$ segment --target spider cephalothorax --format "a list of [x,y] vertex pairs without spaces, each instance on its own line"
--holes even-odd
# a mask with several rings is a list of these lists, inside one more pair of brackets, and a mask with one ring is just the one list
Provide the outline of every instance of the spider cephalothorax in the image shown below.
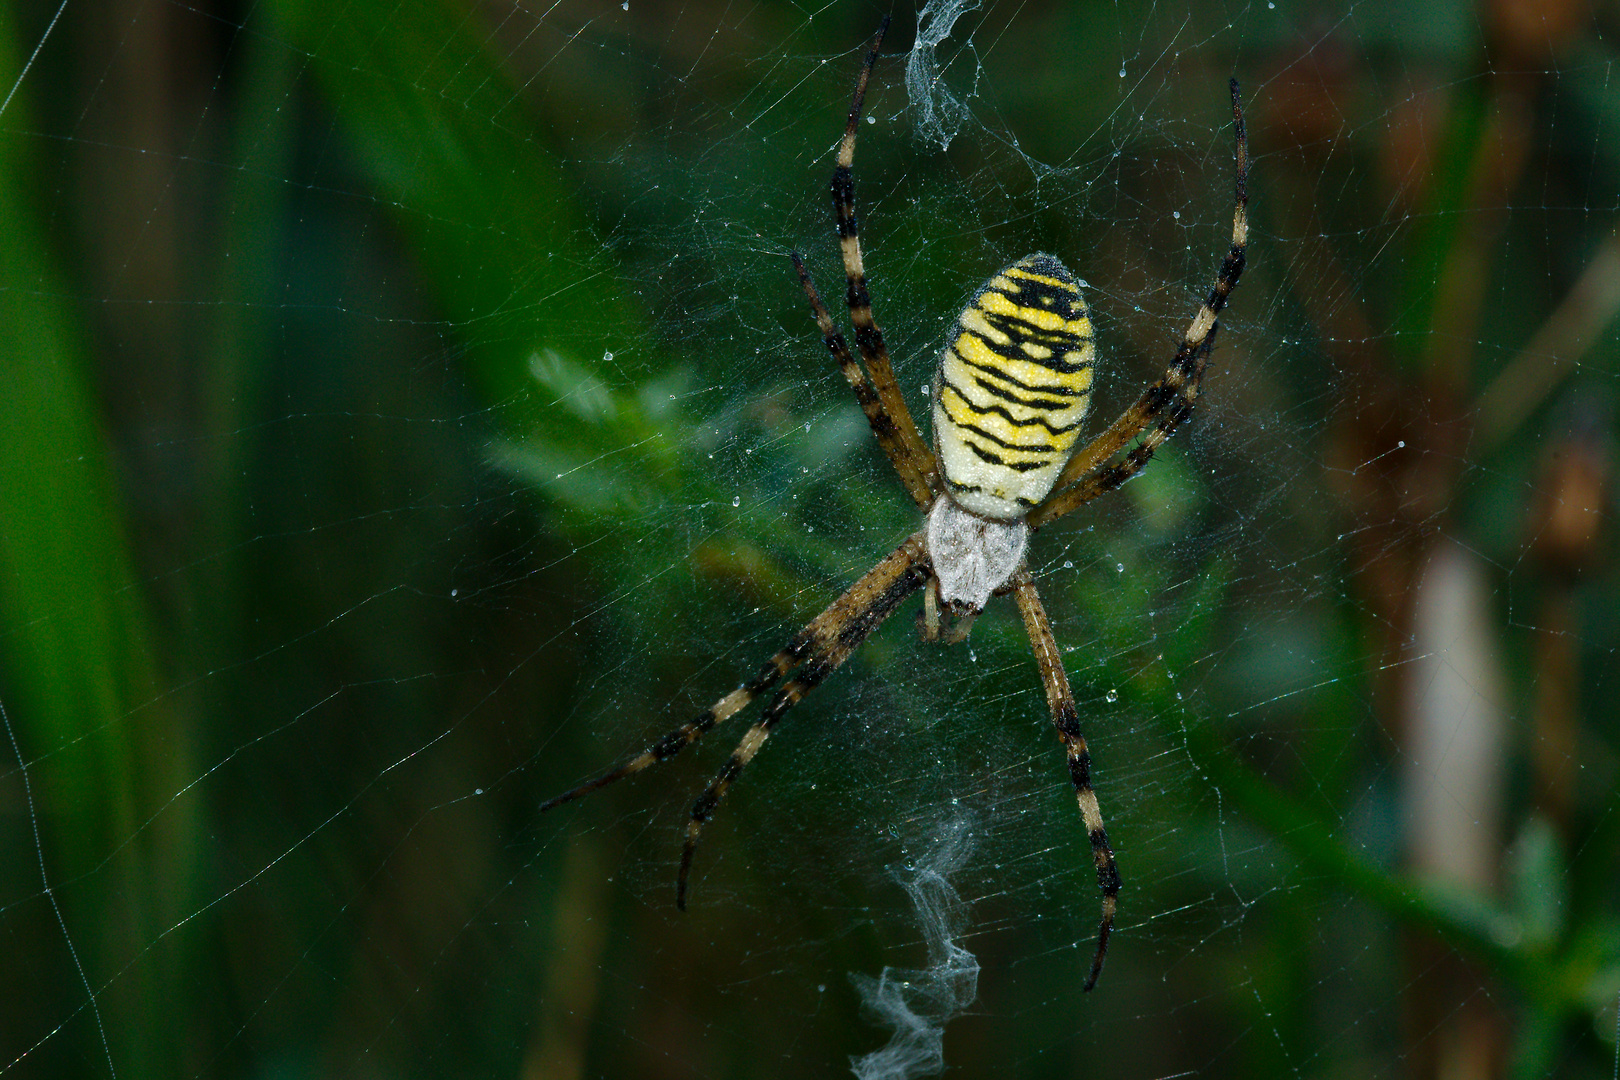
[[750,680],[622,765],[543,804],[550,809],[673,756],[793,671],[692,808],[677,883],[677,905],[684,909],[693,854],[705,821],[787,711],[842,663],[917,589],[924,589],[923,633],[931,640],[960,641],[990,597],[1011,592],[1023,619],[1088,834],[1103,901],[1097,947],[1084,989],[1093,988],[1103,965],[1121,883],[1090,777],[1090,758],[1056,640],[1023,555],[1032,531],[1116,488],[1136,474],[1191,413],[1224,307],[1244,268],[1247,234],[1247,143],[1237,81],[1230,84],[1236,146],[1236,203],[1230,249],[1167,370],[1110,427],[1076,454],[1075,447],[1090,400],[1094,346],[1090,319],[1076,279],[1055,257],[1039,253],[1017,260],[990,278],[968,302],[940,359],[932,390],[934,447],[924,444],[897,384],[882,334],[873,319],[854,209],[852,161],[866,86],[888,21],[886,17],[861,68],[831,186],[847,284],[848,311],[865,369],[856,362],[796,252],[791,256],[825,345],[853,390],[880,445],[925,519],[925,524],[804,628]]

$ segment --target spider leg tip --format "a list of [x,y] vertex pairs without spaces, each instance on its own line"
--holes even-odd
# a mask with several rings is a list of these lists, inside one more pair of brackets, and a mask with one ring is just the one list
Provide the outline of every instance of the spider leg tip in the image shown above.
[[1104,954],[1099,953],[1094,959],[1091,969],[1085,982],[1082,987],[1082,993],[1090,993],[1094,988],[1099,980],[1104,960]]
[[544,813],[575,799],[581,794],[580,789],[576,788],[552,797],[541,804],[539,808],[539,813]]

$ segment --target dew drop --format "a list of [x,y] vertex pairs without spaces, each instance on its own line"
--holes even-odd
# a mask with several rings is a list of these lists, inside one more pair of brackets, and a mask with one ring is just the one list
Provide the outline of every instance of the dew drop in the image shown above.
[[740,501],[741,503],[740,495],[738,495],[733,497],[732,504],[733,507],[740,507]]
[[1105,695],[1105,700],[1110,703],[1114,703],[1117,702],[1119,697],[1117,689],[1110,689]]

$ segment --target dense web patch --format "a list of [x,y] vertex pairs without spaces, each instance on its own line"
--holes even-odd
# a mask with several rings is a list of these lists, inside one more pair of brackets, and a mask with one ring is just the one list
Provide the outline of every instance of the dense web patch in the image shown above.
[[19,4],[0,14],[0,339],[8,344],[0,412],[0,939],[0,1077],[260,1074],[614,1076],[1020,1075],[1486,1075],[1613,1076],[1620,973],[1613,512],[1620,195],[1610,15],[1558,4],[1113,7],[933,4],[898,10],[861,131],[856,190],[877,315],[915,415],[956,311],[994,269],[1043,250],[1082,276],[1101,354],[1092,433],[1163,369],[1231,231],[1230,76],[1244,81],[1253,155],[1250,268],[1230,303],[1195,416],[1123,492],[1034,535],[1029,556],[1076,691],[1125,885],[1105,983],[1082,999],[1098,900],[1085,837],[1014,605],[998,600],[959,647],[922,643],[906,607],[774,735],[709,831],[685,915],[673,905],[684,818],[751,714],[676,760],[542,818],[542,801],[713,703],[915,526],[915,515],[809,321],[787,252],[799,249],[824,288],[840,274],[827,181],[874,8],[294,2],[228,8],[129,4]]

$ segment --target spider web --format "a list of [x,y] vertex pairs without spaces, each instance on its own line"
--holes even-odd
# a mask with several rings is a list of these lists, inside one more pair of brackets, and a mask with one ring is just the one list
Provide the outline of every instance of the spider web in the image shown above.
[[939,3],[896,11],[856,150],[856,186],[875,305],[915,415],[950,320],[995,268],[1040,249],[1084,278],[1103,359],[1093,432],[1162,371],[1230,240],[1233,180],[1228,76],[1244,83],[1254,161],[1250,252],[1193,419],[1136,481],[1033,537],[1030,561],[1066,655],[1126,891],[1102,983],[1082,997],[1099,904],[1086,840],[1016,610],[994,601],[964,647],[922,644],[909,605],[786,719],[704,833],[685,915],[672,902],[686,814],[754,712],[660,767],[541,817],[538,805],[708,707],[918,525],[818,340],[786,255],[800,249],[826,296],[841,294],[827,183],[855,72],[883,11],[869,6],[404,3],[114,4],[0,7],[0,311],[6,344],[0,471],[0,748],[0,1075],[872,1076],[1269,1075],[1614,1076],[1620,968],[1613,461],[1620,192],[1613,13],[1557,3],[1073,5]]

